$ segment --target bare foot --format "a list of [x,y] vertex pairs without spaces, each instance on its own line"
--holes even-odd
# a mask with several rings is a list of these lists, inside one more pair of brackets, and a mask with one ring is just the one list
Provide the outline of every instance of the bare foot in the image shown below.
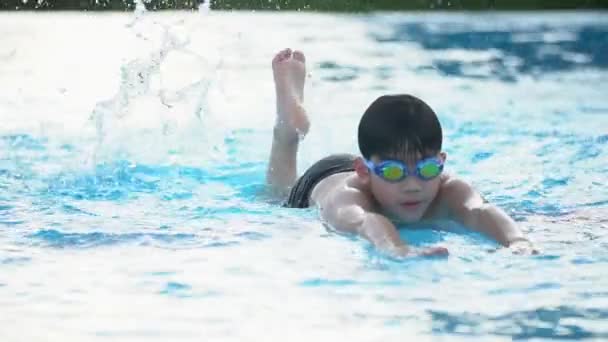
[[285,49],[277,54],[273,59],[272,65],[275,84],[277,101],[277,118],[275,132],[275,137],[285,141],[297,139],[307,134],[310,124],[305,110],[303,106],[304,86],[306,75],[305,57],[302,52],[289,49]]

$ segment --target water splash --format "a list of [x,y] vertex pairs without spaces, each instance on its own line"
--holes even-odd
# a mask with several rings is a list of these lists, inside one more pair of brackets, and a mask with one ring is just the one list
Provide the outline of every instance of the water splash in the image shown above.
[[144,2],[141,0],[135,0],[135,8],[134,12],[133,19],[127,26],[128,27],[132,27],[140,21],[144,15],[147,10],[146,9]]
[[[142,134],[134,134],[128,125],[136,121],[135,129],[142,130],[142,122],[146,123],[145,131],[149,139],[149,143],[158,144],[158,148],[167,148],[170,156],[179,148],[171,147],[163,137],[174,136],[186,130],[200,138],[205,138],[202,127],[204,114],[208,109],[207,99],[210,88],[215,82],[223,62],[221,58],[214,64],[191,48],[190,30],[183,19],[174,24],[153,21],[151,25],[145,20],[145,5],[139,0],[133,21],[127,25],[140,40],[148,42],[159,41],[159,47],[153,50],[143,57],[133,59],[121,67],[121,76],[119,89],[112,98],[99,101],[95,106],[89,118],[95,127],[97,140],[95,146],[88,159],[88,165],[92,167],[102,160],[103,150],[111,150],[113,146],[120,152],[130,151],[135,146],[142,146],[148,143],[141,138]],[[172,66],[183,68],[183,63],[191,63],[193,71],[187,80],[175,80],[175,73],[170,72]],[[203,13],[208,13],[210,5],[203,3],[201,9]],[[160,37],[155,37],[150,33],[160,28]],[[196,75],[197,67],[200,74]],[[164,155],[168,153],[157,153]]]
[[208,15],[211,9],[210,6],[210,0],[203,0],[203,1],[199,3],[199,8],[198,6],[199,13],[201,13],[203,15]]

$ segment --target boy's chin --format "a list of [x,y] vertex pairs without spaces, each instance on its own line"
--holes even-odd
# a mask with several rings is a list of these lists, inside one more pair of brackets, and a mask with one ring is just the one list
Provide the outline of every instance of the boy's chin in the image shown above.
[[409,224],[419,222],[422,218],[423,215],[421,214],[397,212],[398,213],[393,213],[392,218],[400,223]]
[[400,216],[399,218],[400,222],[408,224],[415,223],[421,221],[422,217],[422,215],[421,215],[413,217],[414,216]]

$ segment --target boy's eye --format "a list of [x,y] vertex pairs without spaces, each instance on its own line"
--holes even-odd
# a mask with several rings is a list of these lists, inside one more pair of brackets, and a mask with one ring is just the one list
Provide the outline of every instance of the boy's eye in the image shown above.
[[382,173],[384,178],[392,180],[400,179],[403,175],[403,170],[400,168],[396,166],[388,166],[384,168],[383,167]]
[[439,166],[434,164],[428,164],[423,166],[420,170],[420,175],[426,178],[431,178],[437,176],[440,171]]

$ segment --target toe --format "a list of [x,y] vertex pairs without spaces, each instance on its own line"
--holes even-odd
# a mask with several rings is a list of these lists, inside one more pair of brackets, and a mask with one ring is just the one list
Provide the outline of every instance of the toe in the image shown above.
[[297,50],[293,52],[293,58],[304,63],[305,61],[305,57],[302,51]]
[[292,53],[291,49],[287,48],[283,50],[282,50],[276,54],[274,58],[273,59],[273,64],[279,62],[280,62],[288,58]]
[[281,61],[289,58],[292,54],[292,50],[289,48],[287,48],[283,50],[279,53],[279,58]]

